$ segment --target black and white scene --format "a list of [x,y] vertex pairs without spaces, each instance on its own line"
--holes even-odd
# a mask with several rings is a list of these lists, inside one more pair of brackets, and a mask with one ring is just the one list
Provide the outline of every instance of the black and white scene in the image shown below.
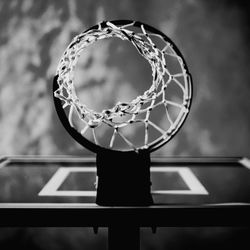
[[0,224],[0,250],[89,250],[114,249],[147,250],[250,249],[250,137],[250,44],[250,3],[246,0],[237,1],[229,0],[214,1],[198,0],[69,0],[0,0]]

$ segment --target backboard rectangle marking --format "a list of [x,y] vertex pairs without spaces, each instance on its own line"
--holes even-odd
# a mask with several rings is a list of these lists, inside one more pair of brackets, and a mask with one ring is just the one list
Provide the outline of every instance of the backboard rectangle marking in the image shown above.
[[[92,197],[96,197],[96,191],[84,190],[59,190],[59,189],[63,183],[71,173],[76,172],[87,172],[96,173],[96,167],[73,167],[69,168],[65,167],[60,167],[57,171],[51,178],[39,193],[39,196],[75,196]],[[193,173],[190,168],[186,167],[179,168],[177,167],[151,167],[151,173],[157,172],[160,173],[177,172],[186,184],[189,189],[183,190],[153,190],[152,193],[154,195],[164,195],[168,194],[179,195],[208,195],[208,191],[205,188]]]

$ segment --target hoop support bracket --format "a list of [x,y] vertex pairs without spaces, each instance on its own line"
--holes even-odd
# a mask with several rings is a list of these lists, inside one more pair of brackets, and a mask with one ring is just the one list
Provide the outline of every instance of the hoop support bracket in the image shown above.
[[99,205],[110,206],[148,206],[153,204],[153,200],[151,194],[150,167],[150,153],[146,150],[140,150],[137,152],[106,151],[97,153],[96,161],[97,167],[97,175],[98,179],[96,203]]

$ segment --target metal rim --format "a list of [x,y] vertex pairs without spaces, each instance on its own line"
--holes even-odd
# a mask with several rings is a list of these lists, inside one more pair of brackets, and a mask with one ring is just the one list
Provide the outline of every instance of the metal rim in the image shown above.
[[[96,153],[101,152],[107,151],[120,152],[134,152],[134,150],[129,150],[123,151],[115,150],[103,147],[96,144],[92,142],[84,137],[74,128],[70,124],[63,108],[61,104],[61,100],[54,96],[54,93],[53,97],[55,108],[60,120],[67,131],[79,144],[91,151]],[[191,74],[189,72],[187,65],[183,56],[178,48],[169,37],[168,37],[162,32],[151,26],[144,23],[138,21],[126,20],[113,20],[112,23],[116,25],[124,25],[128,24],[133,23],[133,26],[138,27],[142,25],[146,28],[145,29],[153,33],[160,35],[163,39],[171,44],[174,50],[179,57],[183,60],[183,64],[185,68],[186,72],[190,79],[189,83],[190,91],[190,100],[188,104],[189,109],[191,108],[193,87]],[[153,145],[149,149],[142,149],[150,152],[156,151],[158,149],[163,146],[173,138],[182,127],[187,117],[189,112],[185,116],[183,120],[178,128],[171,137],[167,140],[163,140]],[[58,75],[55,75],[53,82],[53,92],[58,89],[58,85],[57,81]],[[96,29],[98,26],[98,24],[90,28],[85,31],[86,32],[92,29]],[[107,27],[106,22],[101,22],[102,27]]]

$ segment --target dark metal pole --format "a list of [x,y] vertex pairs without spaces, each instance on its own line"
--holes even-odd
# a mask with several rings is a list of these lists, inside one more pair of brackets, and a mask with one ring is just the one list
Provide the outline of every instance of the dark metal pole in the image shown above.
[[137,226],[110,226],[108,229],[108,249],[111,250],[139,250],[140,248],[140,228]]

